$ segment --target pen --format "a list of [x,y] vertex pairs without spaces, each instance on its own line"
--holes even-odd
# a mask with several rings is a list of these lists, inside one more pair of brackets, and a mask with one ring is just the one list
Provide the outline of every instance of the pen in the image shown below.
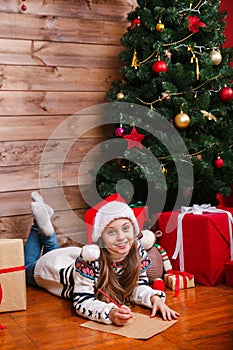
[[[105,292],[101,289],[99,288],[98,287],[98,291],[104,295],[107,299],[113,303],[119,308],[121,308],[121,305],[120,305],[112,298]],[[131,314],[131,318],[135,319],[134,318],[134,317],[132,313]]]

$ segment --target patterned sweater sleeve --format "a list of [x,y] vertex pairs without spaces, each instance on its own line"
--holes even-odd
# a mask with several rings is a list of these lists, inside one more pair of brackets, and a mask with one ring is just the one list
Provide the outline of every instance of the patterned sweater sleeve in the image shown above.
[[150,298],[155,295],[158,295],[164,302],[166,298],[166,297],[164,292],[160,290],[157,290],[150,288],[148,278],[146,273],[147,269],[151,267],[151,262],[147,255],[146,251],[145,250],[141,244],[138,240],[138,245],[139,253],[141,257],[141,269],[137,286],[135,288],[133,293],[133,297],[136,304],[145,306],[151,308],[152,308],[152,304]]
[[77,314],[88,319],[100,322],[107,324],[113,324],[109,317],[109,313],[112,308],[117,306],[112,303],[108,303],[95,299],[94,290],[96,276],[98,275],[99,271],[99,267],[98,260],[90,262],[90,263],[83,260],[81,256],[76,259],[74,274],[74,283],[73,304]]

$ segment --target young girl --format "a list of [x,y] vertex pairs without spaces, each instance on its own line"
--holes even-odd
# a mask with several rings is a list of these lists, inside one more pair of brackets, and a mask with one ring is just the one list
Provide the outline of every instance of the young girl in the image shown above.
[[[169,308],[165,303],[165,292],[158,290],[154,290],[149,286],[145,271],[152,265],[137,237],[139,230],[138,223],[133,211],[118,194],[111,195],[94,207],[87,210],[84,218],[87,226],[88,244],[82,247],[70,247],[60,248],[50,219],[53,214],[53,209],[43,202],[43,198],[36,192],[32,192],[32,198],[31,209],[34,216],[34,221],[27,241],[25,245],[25,261],[27,282],[34,286],[39,286],[58,296],[66,298],[72,298],[74,307],[78,314],[89,319],[108,324],[125,325],[132,316],[130,306],[136,304],[145,306],[152,309],[151,317],[155,316],[158,310],[164,320],[176,319],[180,314]],[[92,245],[92,241],[97,243]]]

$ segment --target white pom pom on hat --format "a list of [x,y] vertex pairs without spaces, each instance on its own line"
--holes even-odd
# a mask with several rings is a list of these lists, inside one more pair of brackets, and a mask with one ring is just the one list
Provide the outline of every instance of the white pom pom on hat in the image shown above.
[[87,261],[92,261],[97,260],[100,256],[100,249],[97,245],[93,244],[89,245],[87,245],[83,246],[81,256],[82,254],[82,258]]
[[84,218],[86,225],[88,243],[89,245],[93,242],[97,242],[101,235],[103,231],[112,221],[116,219],[125,218],[129,219],[132,223],[136,236],[139,232],[139,225],[133,210],[129,206],[121,196],[117,193],[116,193],[109,196],[99,203],[86,211]]

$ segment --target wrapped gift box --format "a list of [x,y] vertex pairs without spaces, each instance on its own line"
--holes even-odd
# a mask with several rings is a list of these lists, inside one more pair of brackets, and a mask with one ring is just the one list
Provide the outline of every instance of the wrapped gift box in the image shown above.
[[138,222],[139,228],[141,231],[143,228],[145,223],[148,219],[148,207],[146,206],[136,206],[130,205]]
[[[184,270],[192,273],[195,277],[195,282],[203,285],[212,286],[225,281],[225,262],[231,260],[230,255],[230,239],[228,215],[224,213],[207,213],[209,212],[199,215],[189,214],[185,214],[182,221],[182,225],[183,237],[182,241],[183,245],[184,261]],[[158,218],[158,227],[163,233],[162,237],[160,237],[159,242],[167,252],[174,270],[180,270],[180,263],[179,256],[175,259],[172,258],[175,250],[177,239],[177,231],[178,215],[182,212],[178,209],[177,211],[161,213]]]
[[175,271],[171,270],[164,274],[164,281],[166,286],[171,289],[175,291],[176,291],[175,296],[177,296],[180,289],[185,289],[195,287],[194,279],[194,275],[191,274],[187,272]]
[[225,263],[226,281],[226,285],[232,287],[233,287],[233,261],[230,261],[228,262]]
[[233,211],[233,185],[230,186],[231,192],[231,194],[227,197],[223,197],[219,192],[216,196],[216,197],[218,201],[218,208],[231,208]]
[[220,209],[230,212],[233,216],[233,207],[223,207]]
[[25,276],[24,255],[23,243],[22,239],[0,239],[0,312],[5,312],[22,310],[26,310],[26,280]]

